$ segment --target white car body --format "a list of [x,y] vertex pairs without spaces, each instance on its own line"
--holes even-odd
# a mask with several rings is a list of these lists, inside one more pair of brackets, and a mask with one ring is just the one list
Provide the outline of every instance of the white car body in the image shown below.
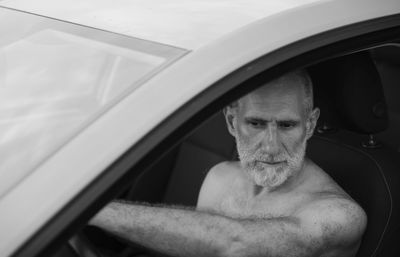
[[[348,25],[400,13],[400,4],[398,0],[284,0],[280,1],[266,0],[243,1],[245,0],[216,1],[178,0],[171,1],[153,0],[75,1],[47,0],[28,1],[20,0],[2,0],[0,6],[23,11],[150,41],[172,46],[182,50],[182,54],[178,58],[146,80],[131,94],[127,95],[63,144],[39,165],[22,176],[0,199],[0,251],[4,257],[11,255],[80,192],[95,179],[110,165],[167,117],[191,99],[225,76],[264,55],[305,38]],[[246,67],[251,72],[252,66]]]

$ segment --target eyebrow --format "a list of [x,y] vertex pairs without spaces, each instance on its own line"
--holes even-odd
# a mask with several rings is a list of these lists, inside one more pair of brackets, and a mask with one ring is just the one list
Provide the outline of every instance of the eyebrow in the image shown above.
[[[256,116],[248,116],[244,118],[246,119],[244,120],[249,121],[265,122],[270,122],[273,120],[271,119],[267,119]],[[277,122],[299,122],[302,120],[299,118],[287,117],[289,118],[276,119]]]

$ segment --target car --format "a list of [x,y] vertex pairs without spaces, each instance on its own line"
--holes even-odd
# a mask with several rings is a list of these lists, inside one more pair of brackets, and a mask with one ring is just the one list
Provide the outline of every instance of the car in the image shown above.
[[357,256],[399,256],[400,205],[400,103],[400,2],[396,0],[377,1],[373,0],[246,0],[169,0],[113,0],[57,0],[0,0],[0,15],[0,251],[2,256],[105,256],[137,256],[148,250],[114,238],[87,225],[89,219],[111,200],[117,198],[145,202],[194,206],[201,183],[208,169],[218,162],[236,157],[234,140],[227,133],[220,110],[226,105],[268,81],[292,70],[303,68],[308,69],[314,84],[316,105],[322,109],[318,128],[309,144],[308,155],[321,166],[363,207],[368,216],[368,224]]

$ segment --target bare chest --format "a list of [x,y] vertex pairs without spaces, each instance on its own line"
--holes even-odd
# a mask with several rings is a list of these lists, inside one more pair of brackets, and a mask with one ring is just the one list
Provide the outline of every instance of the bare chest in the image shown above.
[[297,210],[308,201],[308,197],[304,195],[298,195],[294,194],[271,196],[261,198],[257,198],[245,197],[244,194],[234,193],[236,194],[230,194],[222,198],[217,207],[217,211],[231,217],[240,217],[244,218],[249,217],[254,217],[271,218],[289,216],[293,214]]

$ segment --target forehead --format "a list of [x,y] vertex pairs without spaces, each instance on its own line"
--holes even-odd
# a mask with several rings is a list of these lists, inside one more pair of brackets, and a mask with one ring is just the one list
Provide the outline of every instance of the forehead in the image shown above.
[[239,100],[240,112],[246,116],[255,116],[260,118],[271,119],[275,118],[278,119],[301,119],[305,113],[305,108],[304,104],[305,98],[304,86],[297,80],[282,78],[271,82],[257,89]]

